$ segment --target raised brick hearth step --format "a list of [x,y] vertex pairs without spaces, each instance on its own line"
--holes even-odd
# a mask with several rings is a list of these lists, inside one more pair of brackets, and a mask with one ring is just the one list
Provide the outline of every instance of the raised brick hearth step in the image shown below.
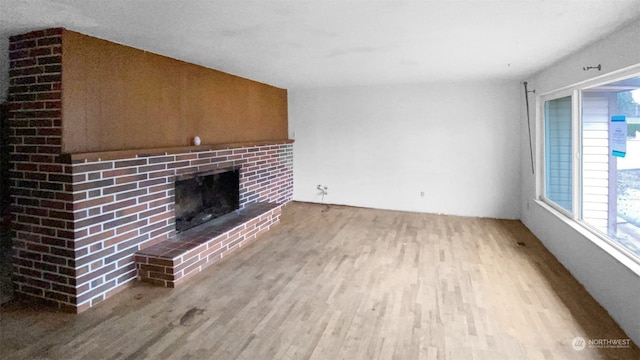
[[201,271],[257,237],[279,221],[282,205],[267,203],[258,203],[247,206],[243,209],[226,215],[192,229],[187,230],[169,239],[137,252],[135,257],[141,280],[165,287],[175,287]]

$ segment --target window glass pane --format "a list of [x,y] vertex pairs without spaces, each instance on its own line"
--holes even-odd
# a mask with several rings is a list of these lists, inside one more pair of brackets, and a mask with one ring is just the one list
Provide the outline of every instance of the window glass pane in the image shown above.
[[566,97],[545,102],[545,173],[546,177],[545,186],[545,197],[568,211],[572,212],[572,171],[571,126],[572,110],[571,97]]
[[[634,253],[640,256],[640,133],[640,76],[582,91],[582,220],[604,233]],[[623,141],[624,157],[619,150],[620,143],[614,143],[616,122],[611,120],[613,116],[617,120],[624,119],[623,129],[627,132],[626,141]]]

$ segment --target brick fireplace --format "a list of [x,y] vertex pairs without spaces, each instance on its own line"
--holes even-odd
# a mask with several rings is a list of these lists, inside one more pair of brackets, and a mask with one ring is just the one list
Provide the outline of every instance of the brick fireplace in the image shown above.
[[[279,221],[280,208],[292,199],[292,141],[261,141],[191,147],[113,151],[97,153],[67,154],[62,152],[62,37],[63,29],[49,29],[10,37],[10,85],[8,98],[11,145],[11,183],[14,242],[14,287],[17,295],[43,300],[63,309],[81,312],[121,290],[138,278],[164,286],[174,286],[243,245]],[[234,219],[221,219],[222,228],[213,228],[207,223],[176,236],[174,203],[176,178],[189,174],[207,173],[224,168],[238,168],[240,175],[240,209]]]

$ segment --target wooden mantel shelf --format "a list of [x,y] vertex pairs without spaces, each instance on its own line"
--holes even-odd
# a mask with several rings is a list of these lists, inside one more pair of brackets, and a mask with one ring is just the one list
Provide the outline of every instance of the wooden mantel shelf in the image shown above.
[[126,158],[143,157],[166,155],[181,153],[198,152],[217,150],[232,149],[246,147],[276,145],[293,143],[295,140],[287,139],[279,140],[257,141],[220,144],[213,144],[194,146],[175,147],[146,149],[138,149],[98,152],[85,153],[63,154],[60,156],[67,157],[73,163],[77,163],[114,160]]

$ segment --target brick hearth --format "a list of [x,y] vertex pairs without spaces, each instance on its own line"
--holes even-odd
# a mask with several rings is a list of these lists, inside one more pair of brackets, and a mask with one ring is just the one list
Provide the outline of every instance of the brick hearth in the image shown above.
[[[175,235],[174,196],[174,180],[177,175],[210,171],[219,168],[240,167],[240,209],[263,203],[271,204],[269,221],[258,215],[263,228],[247,232],[245,242],[278,220],[280,207],[292,199],[292,143],[287,141],[193,147],[189,148],[113,152],[97,154],[63,154],[61,150],[63,115],[61,111],[61,55],[62,29],[48,29],[10,38],[10,85],[8,98],[11,142],[11,183],[14,244],[14,286],[17,294],[44,300],[64,309],[80,312],[94,305],[120,290],[137,278],[139,271],[134,258],[136,252],[170,240]],[[225,253],[221,252],[203,262],[200,258],[189,264],[189,271],[180,273],[180,277],[187,278],[197,262],[199,270]],[[193,249],[216,243],[230,252],[236,249],[241,243],[230,246],[215,235]],[[183,281],[176,276],[171,280],[170,286]],[[179,265],[193,260],[184,258]]]
[[136,257],[142,280],[158,285],[168,287],[175,287],[214,263],[250,242],[279,222],[281,211],[281,206],[267,203],[257,203],[245,207],[245,208],[181,233],[172,238],[137,252]]

